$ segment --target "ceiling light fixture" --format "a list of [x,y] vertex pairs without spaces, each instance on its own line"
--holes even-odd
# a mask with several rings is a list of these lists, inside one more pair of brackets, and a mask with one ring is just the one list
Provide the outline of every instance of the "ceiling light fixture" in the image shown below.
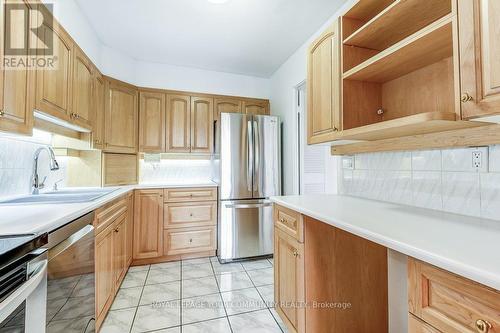
[[223,4],[229,1],[230,0],[207,0],[211,3],[218,4]]

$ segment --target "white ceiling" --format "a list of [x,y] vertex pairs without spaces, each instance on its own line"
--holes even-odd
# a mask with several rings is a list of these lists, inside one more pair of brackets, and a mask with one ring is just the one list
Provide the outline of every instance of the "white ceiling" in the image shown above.
[[104,44],[138,60],[263,77],[268,77],[299,47],[331,17],[346,0],[230,0],[224,4],[213,4],[205,0],[76,0]]

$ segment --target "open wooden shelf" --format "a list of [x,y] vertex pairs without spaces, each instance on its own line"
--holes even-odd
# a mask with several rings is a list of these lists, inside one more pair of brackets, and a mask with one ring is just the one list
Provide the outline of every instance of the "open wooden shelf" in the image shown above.
[[342,131],[341,136],[341,140],[379,140],[400,137],[438,132],[483,126],[486,123],[470,121],[463,121],[457,120],[457,115],[453,112],[427,112],[375,123]]
[[383,83],[397,78],[446,58],[453,56],[453,42],[452,19],[452,15],[447,15],[436,22],[401,41],[360,64],[343,74],[344,79],[369,82]]
[[421,0],[396,0],[382,11],[344,40],[344,44],[381,51],[411,35],[451,12],[451,0],[426,0],[424,7]]
[[350,18],[362,21],[368,21],[394,2],[396,0],[361,0],[348,11],[344,16]]

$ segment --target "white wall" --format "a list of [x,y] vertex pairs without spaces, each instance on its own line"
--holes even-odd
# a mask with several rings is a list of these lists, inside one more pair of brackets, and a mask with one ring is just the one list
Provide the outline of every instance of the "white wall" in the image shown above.
[[[294,193],[293,185],[295,176],[294,169],[296,154],[296,148],[295,144],[289,144],[297,141],[295,109],[294,104],[294,88],[306,79],[307,73],[307,50],[311,42],[318,36],[336,19],[348,8],[356,1],[351,0],[345,4],[314,34],[271,76],[270,81],[270,90],[271,112],[281,117],[283,122],[283,172],[284,190],[285,194],[290,194]],[[332,172],[329,176],[328,183],[332,184],[336,184],[337,172]],[[330,161],[329,163],[335,164],[335,162]],[[337,160],[333,156],[332,160]],[[332,188],[332,192],[336,192]]]

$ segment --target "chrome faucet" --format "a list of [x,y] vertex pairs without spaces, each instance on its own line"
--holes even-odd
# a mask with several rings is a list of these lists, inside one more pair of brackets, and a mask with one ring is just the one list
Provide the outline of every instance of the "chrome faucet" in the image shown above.
[[55,156],[54,152],[51,147],[47,146],[42,147],[37,149],[34,154],[33,170],[32,177],[32,181],[31,186],[33,195],[39,195],[39,190],[44,188],[44,184],[46,177],[44,179],[41,183],[39,182],[38,169],[38,159],[41,152],[45,150],[49,154],[50,160],[49,164],[51,172],[59,169],[59,166]]

